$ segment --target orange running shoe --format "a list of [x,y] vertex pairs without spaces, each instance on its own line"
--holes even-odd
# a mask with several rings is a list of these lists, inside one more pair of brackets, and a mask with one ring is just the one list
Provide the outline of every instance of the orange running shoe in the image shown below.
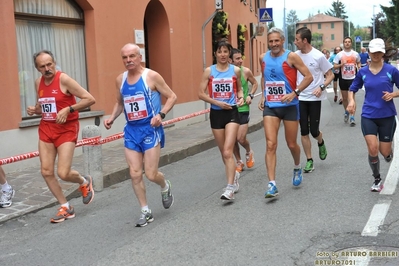
[[244,170],[244,163],[241,161],[237,161],[236,170],[239,174],[240,173]]
[[84,177],[88,182],[88,184],[84,185],[80,185],[79,190],[80,190],[82,194],[83,202],[84,204],[88,204],[91,203],[94,198],[94,192],[92,182],[92,177],[90,176],[86,176],[88,177]]
[[71,219],[75,217],[75,214],[74,209],[71,205],[69,209],[65,207],[61,206],[58,210],[58,212],[56,216],[50,219],[51,223],[59,223],[64,221],[67,219]]
[[250,152],[246,154],[246,165],[248,168],[252,168],[254,165],[255,161],[253,157],[253,151],[251,150]]

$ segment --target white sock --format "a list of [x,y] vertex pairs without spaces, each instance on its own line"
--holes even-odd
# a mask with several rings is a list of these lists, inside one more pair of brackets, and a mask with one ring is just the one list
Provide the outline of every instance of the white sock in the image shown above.
[[70,205],[69,202],[65,202],[67,203],[61,204],[61,207],[67,207],[65,208],[70,209]]
[[12,188],[7,182],[6,180],[6,183],[1,185],[2,191],[5,192],[9,192]]
[[141,210],[143,212],[149,212],[149,208],[147,204],[146,206],[142,207]]
[[84,180],[82,184],[80,185],[87,185],[88,184],[88,180],[82,176],[80,177]]
[[163,188],[161,188],[161,192],[167,192],[169,190],[169,186],[168,181],[167,183],[165,179],[165,184],[167,185]]
[[301,168],[300,164],[296,165],[295,164],[294,169],[300,169]]
[[276,184],[275,180],[270,181],[268,182],[271,183],[275,186]]

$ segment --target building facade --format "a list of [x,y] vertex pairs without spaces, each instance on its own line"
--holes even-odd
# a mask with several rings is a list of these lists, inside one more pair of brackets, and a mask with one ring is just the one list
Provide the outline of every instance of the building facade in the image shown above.
[[[101,123],[112,111],[117,95],[115,79],[124,69],[119,50],[127,43],[137,43],[142,49],[144,65],[160,73],[178,97],[178,102],[166,119],[171,119],[205,109],[206,105],[198,99],[198,87],[204,67],[212,65],[212,22],[216,12],[216,0],[121,0],[117,1],[99,0],[1,0],[0,5],[0,48],[0,77],[2,84],[0,91],[4,103],[0,107],[1,118],[0,129],[0,158],[5,158],[37,150],[39,117],[29,117],[26,113],[26,107],[35,104],[36,98],[34,81],[40,74],[34,67],[32,57],[35,52],[44,49],[50,50],[54,53],[58,68],[76,80],[96,98],[96,104],[89,109],[80,113],[81,130],[87,125],[100,125],[103,138],[123,131],[124,117],[120,116],[110,131],[106,131]],[[238,46],[238,35],[242,35],[245,39],[244,43],[245,65],[253,70],[255,76],[261,72],[257,57],[267,49],[266,34],[251,39],[249,27],[258,23],[257,8],[266,6],[266,0],[224,0],[222,10],[228,14],[227,22],[228,38],[234,47]],[[5,165],[6,172],[39,163],[39,159],[35,158]],[[181,126],[204,120],[204,115],[175,124]],[[238,33],[244,25],[247,31]],[[80,154],[80,149],[76,149],[76,154]]]
[[334,47],[342,45],[344,36],[344,26],[345,20],[338,18],[319,13],[307,19],[300,21],[296,24],[296,28],[304,27],[305,26],[311,30],[312,34],[317,33],[318,39],[312,39],[312,45],[319,49],[326,49],[332,51]]

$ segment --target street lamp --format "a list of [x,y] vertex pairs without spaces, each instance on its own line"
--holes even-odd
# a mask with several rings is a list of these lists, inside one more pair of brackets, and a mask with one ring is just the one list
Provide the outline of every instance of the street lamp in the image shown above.
[[376,36],[375,35],[375,18],[376,20],[375,13],[375,9],[376,5],[373,5],[373,38],[374,40]]

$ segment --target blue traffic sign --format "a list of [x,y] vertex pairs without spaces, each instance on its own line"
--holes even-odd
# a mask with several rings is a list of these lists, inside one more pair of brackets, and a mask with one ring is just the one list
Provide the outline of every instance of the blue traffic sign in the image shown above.
[[356,36],[355,38],[355,42],[358,43],[360,43],[362,40],[361,36]]
[[272,8],[259,8],[259,15],[258,13],[259,22],[269,22],[273,21],[273,15]]

